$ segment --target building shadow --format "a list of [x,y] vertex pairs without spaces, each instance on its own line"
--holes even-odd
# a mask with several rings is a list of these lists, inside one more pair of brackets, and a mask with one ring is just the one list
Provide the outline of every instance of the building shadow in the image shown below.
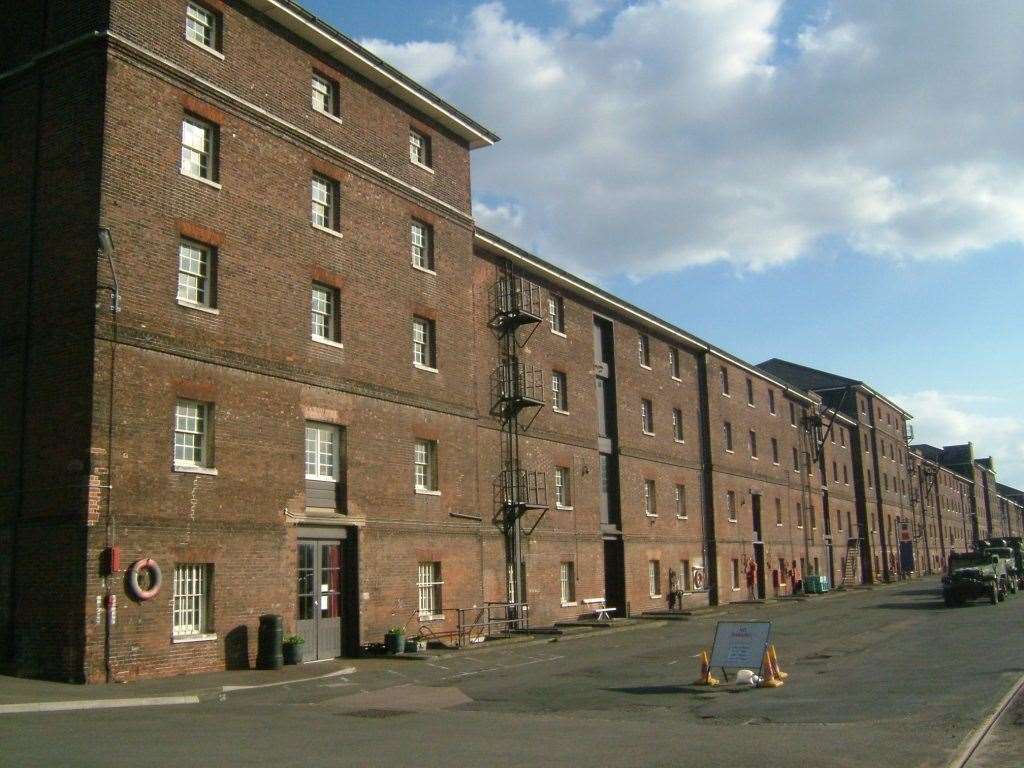
[[228,632],[225,636],[224,642],[225,646],[225,665],[228,670],[246,670],[251,669],[249,650],[248,627],[244,625],[239,625]]
[[[915,610],[919,611],[942,610],[953,610],[947,608],[941,599],[937,601],[902,602],[898,603],[882,603],[870,607],[892,610]],[[964,607],[970,607],[969,603]]]

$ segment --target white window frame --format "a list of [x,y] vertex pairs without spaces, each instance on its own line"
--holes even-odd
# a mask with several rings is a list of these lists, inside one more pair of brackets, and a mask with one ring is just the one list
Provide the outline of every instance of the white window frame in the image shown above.
[[561,509],[573,509],[571,475],[568,467],[556,467],[554,475],[555,485],[556,508]]
[[[340,428],[336,425],[306,421],[305,426],[305,476],[306,480],[337,482],[339,478],[340,456]],[[325,467],[330,467],[328,472],[323,471]]]
[[670,375],[673,380],[677,381],[681,381],[681,364],[679,350],[674,347],[670,347],[669,350]]
[[642,433],[646,435],[651,436],[655,434],[654,429],[653,402],[648,398],[641,398],[641,419]]
[[339,87],[336,81],[314,70],[311,76],[311,106],[314,111],[340,122]]
[[172,617],[172,640],[176,642],[197,641],[215,639],[216,635],[211,631],[212,623],[211,608],[212,566],[208,564],[176,564],[173,574],[173,594],[171,603]]
[[656,482],[652,479],[644,479],[643,484],[643,490],[644,508],[645,516],[652,518],[658,517],[657,509],[656,488]]
[[577,606],[576,596],[575,573],[574,563],[571,561],[564,561],[560,563],[560,602],[562,607]]
[[672,412],[673,426],[673,438],[677,443],[685,443],[685,435],[683,425],[682,410],[678,408],[673,408]]
[[662,598],[661,585],[661,577],[660,560],[652,559],[648,561],[649,566],[648,570],[649,580],[649,596],[652,598]]
[[187,114],[182,117],[180,171],[182,175],[201,181],[220,189],[218,181],[218,125],[191,114]]
[[418,614],[420,621],[433,620],[440,620],[444,618],[443,607],[443,590],[444,582],[442,575],[441,562],[437,561],[418,562],[417,575]]
[[184,34],[185,40],[223,59],[221,44],[220,17],[217,13],[199,3],[189,1],[186,5],[186,12]]
[[413,363],[416,368],[433,372],[437,372],[436,345],[436,335],[435,324],[433,320],[419,316],[414,316],[412,326]]
[[335,287],[314,281],[311,288],[311,322],[310,331],[312,340],[340,346],[340,291]]
[[416,439],[414,443],[414,488],[417,493],[436,495],[440,494],[438,481],[437,462],[437,441],[422,439]]
[[411,163],[427,170],[433,171],[431,153],[431,140],[429,136],[415,129],[410,128],[409,133],[409,157]]
[[563,297],[555,294],[550,294],[548,300],[548,312],[549,326],[552,333],[564,337],[566,336],[565,329],[564,302]]
[[174,469],[196,471],[212,469],[212,404],[184,398],[178,398],[175,407],[174,434]]
[[311,224],[316,229],[338,237],[342,236],[340,229],[340,183],[324,174],[314,173],[311,178]]
[[645,369],[651,370],[650,345],[650,338],[647,334],[641,333],[638,336],[638,354],[640,366]]
[[435,269],[433,245],[433,232],[431,226],[417,219],[412,219],[410,226],[410,252],[413,267],[422,271],[436,274]]
[[211,309],[215,307],[214,280],[216,249],[212,247],[191,239],[183,237],[179,240],[178,259],[178,273],[177,302],[182,305],[200,309]]
[[568,405],[567,376],[565,373],[560,371],[553,371],[551,378],[552,407],[555,412],[563,414],[569,414]]

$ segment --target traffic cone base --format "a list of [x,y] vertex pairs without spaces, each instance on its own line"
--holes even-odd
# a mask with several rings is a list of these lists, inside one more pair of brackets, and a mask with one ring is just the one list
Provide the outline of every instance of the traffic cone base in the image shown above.
[[773,666],[778,679],[783,680],[789,677],[789,674],[781,670],[779,664],[775,647],[772,644],[769,649]]
[[702,650],[701,657],[701,676],[693,685],[715,686],[719,685],[719,680],[711,674],[710,664],[707,652]]
[[769,651],[765,651],[762,670],[763,678],[762,682],[759,687],[768,688],[778,688],[784,685],[783,681],[777,677],[777,671],[774,667],[771,660],[771,656]]

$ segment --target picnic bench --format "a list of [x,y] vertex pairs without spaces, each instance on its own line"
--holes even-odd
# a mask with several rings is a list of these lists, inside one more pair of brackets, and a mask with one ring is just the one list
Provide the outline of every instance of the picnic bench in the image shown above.
[[610,614],[615,612],[617,608],[607,606],[603,596],[598,598],[587,598],[582,600],[582,604],[595,613],[595,620],[611,620]]

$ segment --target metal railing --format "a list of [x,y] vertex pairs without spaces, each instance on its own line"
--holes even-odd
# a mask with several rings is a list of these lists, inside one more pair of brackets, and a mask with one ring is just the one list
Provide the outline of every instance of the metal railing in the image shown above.
[[[444,625],[447,629],[437,629],[429,624],[420,623],[417,636],[423,639],[454,642],[456,647],[463,648],[471,644],[481,642],[490,637],[508,634],[514,631],[525,631],[529,629],[529,605],[525,603],[495,602],[486,602],[481,606],[474,606],[467,608],[448,608],[441,611],[445,618]],[[407,624],[414,619],[418,622],[423,622],[419,611],[415,611]]]

